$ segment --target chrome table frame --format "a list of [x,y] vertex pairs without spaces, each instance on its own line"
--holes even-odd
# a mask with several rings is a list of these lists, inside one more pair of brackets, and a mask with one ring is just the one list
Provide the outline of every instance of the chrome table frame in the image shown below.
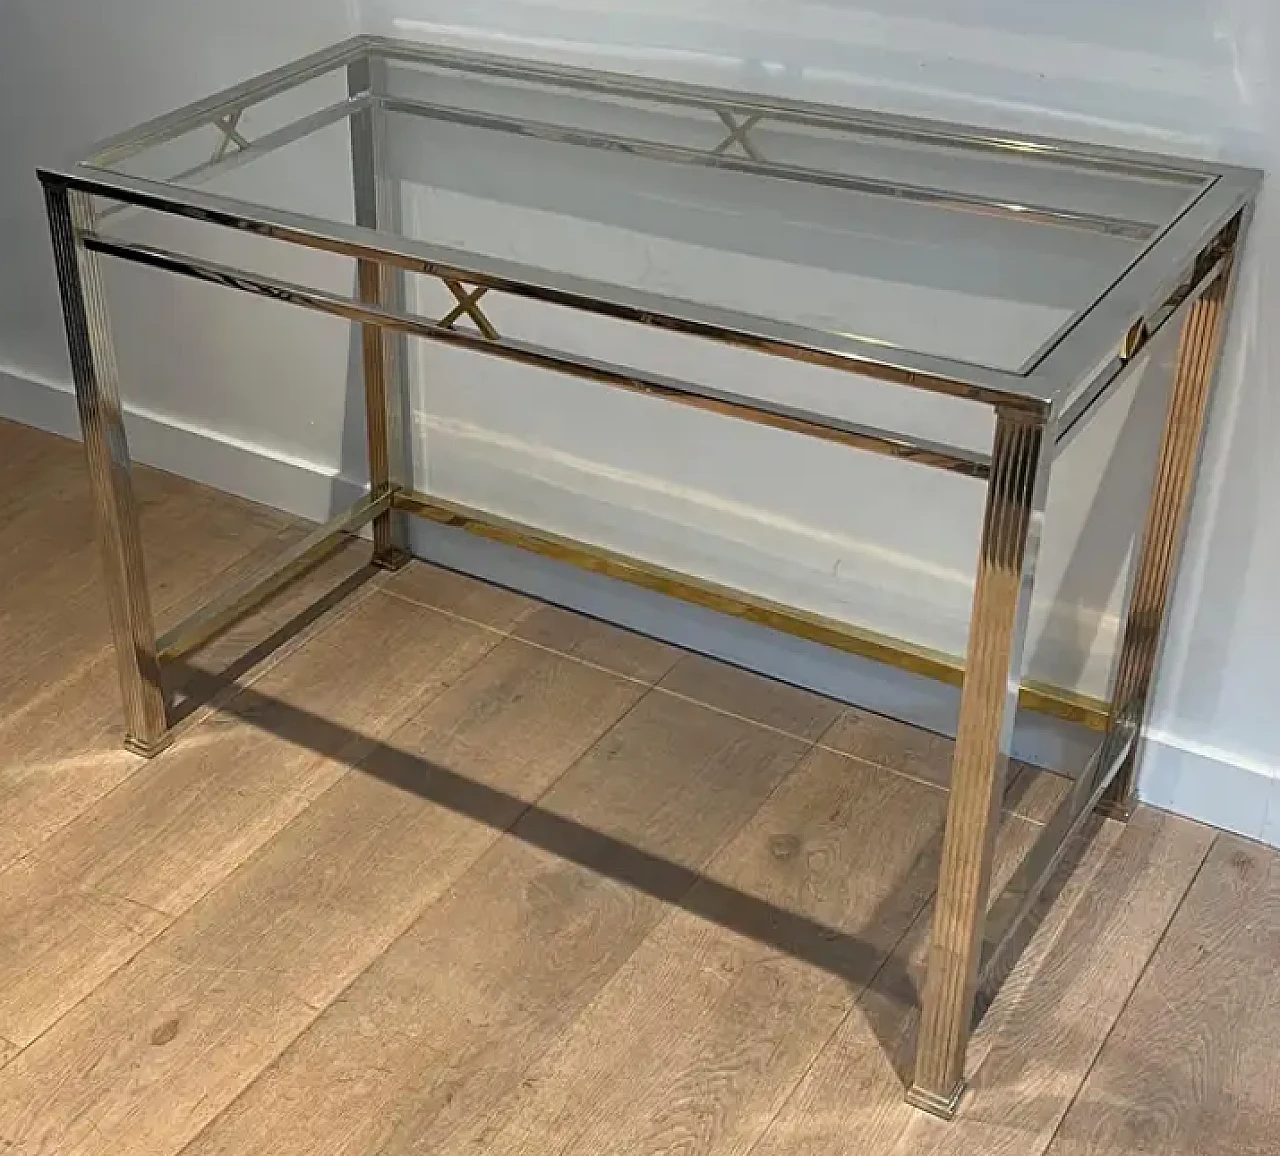
[[[460,527],[963,687],[911,1103],[947,1118],[957,1110],[971,1026],[1031,933],[1036,898],[1091,810],[1127,818],[1133,801],[1135,761],[1184,531],[1237,258],[1261,176],[1253,171],[667,83],[358,37],[106,142],[85,163],[42,173],[100,537],[130,750],[153,756],[173,734],[160,665],[211,638],[359,527],[372,523],[374,560],[391,569],[406,562],[408,514]],[[724,124],[725,140],[707,153],[498,118],[487,127],[658,156],[666,161],[795,176],[763,160],[748,134],[762,118],[850,129],[998,155],[1026,155],[1108,171],[1204,177],[1208,186],[1168,229],[929,189],[893,187],[891,195],[1148,239],[1142,258],[1020,375],[561,276],[403,238],[396,231],[397,199],[384,165],[386,112],[391,110],[472,122],[477,115],[393,97],[386,84],[388,61],[461,64],[470,70],[712,110]],[[404,445],[407,398],[404,335],[418,336],[584,377],[615,387],[985,480],[987,491],[967,657],[963,661],[433,498],[411,489]],[[368,422],[369,494],[303,540],[267,571],[228,590],[165,636],[157,639],[148,592],[101,267],[103,254],[350,319],[360,324]],[[1021,681],[1023,646],[1049,473],[1061,448],[1117,388],[1141,348],[1166,326],[1180,332],[1176,374],[1139,556],[1129,581],[1123,637],[1107,702]],[[847,422],[502,337],[479,307],[485,293],[507,293],[855,373],[906,388],[973,399],[994,409],[996,434],[987,454]],[[192,183],[350,115],[357,226],[343,226],[113,171],[107,165],[205,124],[221,134],[209,161],[186,175]],[[1092,726],[1101,736],[1094,756],[1002,895],[990,903],[991,866],[1013,720],[1020,704]],[[115,239],[100,231],[101,220],[132,205],[357,259],[359,293],[355,300],[159,248]],[[348,71],[349,99],[255,142],[238,127],[247,106],[339,67]],[[448,286],[458,305],[436,322],[404,311],[406,273],[433,274]],[[852,188],[877,190],[871,178],[829,176]],[[113,203],[95,218],[94,197]],[[464,316],[475,322],[476,332],[455,327]]]

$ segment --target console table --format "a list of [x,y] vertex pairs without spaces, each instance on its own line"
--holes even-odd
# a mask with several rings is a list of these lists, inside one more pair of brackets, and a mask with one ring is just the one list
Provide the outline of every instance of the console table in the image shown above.
[[[97,515],[130,750],[151,756],[172,737],[161,666],[216,634],[354,531],[371,523],[374,561],[392,569],[407,561],[407,517],[429,517],[963,687],[911,1104],[950,1117],[961,1097],[969,1029],[1031,933],[1036,899],[1083,820],[1097,807],[1124,819],[1132,806],[1134,762],[1183,535],[1237,258],[1261,176],[1251,170],[361,36],[101,143],[84,162],[41,171]],[[415,491],[407,464],[407,335],[579,376],[610,387],[979,480],[986,488],[967,656],[946,655]],[[369,492],[287,552],[271,569],[236,586],[157,639],[149,600],[101,268],[108,256],[358,322],[367,408]],[[1106,702],[1021,680],[1023,644],[1048,480],[1058,455],[1158,340],[1176,344],[1171,393],[1150,502],[1128,588],[1122,638]],[[485,310],[503,295],[722,343],[778,358],[775,390],[725,390],[502,334]],[[1019,704],[1093,726],[1098,748],[1003,894],[989,903],[993,839],[1000,815],[1012,721]],[[122,236],[116,220],[157,213],[355,259],[357,295],[343,295]],[[353,177],[350,220],[298,211],[285,182],[269,196],[238,195],[232,174],[273,157],[278,166],[323,134],[338,134]],[[849,415],[849,373],[928,400],[984,406],[992,421],[990,446],[978,450]],[[528,231],[529,261],[488,243],[484,217],[514,203],[577,226],[582,241],[552,252]],[[449,242],[404,209],[403,185],[417,181],[471,196],[479,225]],[[437,318],[407,308],[406,278],[426,275],[447,287],[453,307]],[[617,262],[590,238],[620,212],[641,261]],[[788,394],[787,362],[827,368],[827,390]],[[575,194],[557,200],[550,174],[573,175]]]

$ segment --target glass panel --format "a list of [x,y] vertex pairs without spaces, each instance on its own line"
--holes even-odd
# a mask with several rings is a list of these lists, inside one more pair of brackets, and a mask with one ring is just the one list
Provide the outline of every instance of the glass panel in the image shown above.
[[233,198],[254,205],[292,213],[304,214],[346,225],[355,225],[350,118],[345,116],[270,151],[254,155],[240,163],[202,168],[199,172],[170,182]]
[[343,117],[348,96],[346,68],[329,72],[270,97],[127,156],[111,166],[118,171],[138,177],[191,187],[205,185],[222,170],[257,160],[285,146],[290,140],[323,122],[326,110],[330,118]]
[[[411,238],[592,280],[602,286],[655,294],[1008,372],[1025,372],[1207,186],[1208,178],[1155,165],[1067,156],[850,118],[749,109],[712,97],[674,93],[664,100],[574,77],[554,82],[504,75],[520,66],[446,66],[388,62],[387,161],[402,195],[402,229]],[[338,70],[244,110],[233,125],[203,127],[122,161],[122,171],[350,223],[349,126],[343,112],[346,70]],[[336,189],[333,175],[341,165],[349,174]]]

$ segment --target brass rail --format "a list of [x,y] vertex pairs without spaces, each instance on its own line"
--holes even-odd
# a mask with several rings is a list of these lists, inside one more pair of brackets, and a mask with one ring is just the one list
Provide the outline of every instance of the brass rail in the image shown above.
[[[414,491],[398,491],[393,499],[396,509],[500,543],[521,548],[562,563],[632,584],[652,591],[957,687],[963,683],[964,663],[962,658],[831,618],[779,604],[749,593],[669,570],[658,565]],[[1022,708],[1101,731],[1106,731],[1109,706],[1100,700],[1043,683],[1027,682],[1021,688],[1018,705]]]

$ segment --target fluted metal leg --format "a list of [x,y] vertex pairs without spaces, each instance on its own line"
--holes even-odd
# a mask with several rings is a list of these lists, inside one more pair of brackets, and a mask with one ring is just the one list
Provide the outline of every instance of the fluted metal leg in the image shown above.
[[[372,323],[361,326],[361,335],[371,493],[373,498],[409,487],[406,466],[405,432],[408,418],[407,360],[403,337]],[[386,175],[385,154],[386,144],[385,111],[375,103],[354,114],[350,124],[356,224],[372,228],[396,229],[399,217],[398,195]],[[404,309],[403,273],[392,266],[362,259],[358,263],[358,294],[362,303]],[[409,560],[407,515],[392,508],[373,521],[374,563],[388,569],[397,569]],[[386,61],[367,56],[348,65],[348,82],[351,95],[385,92]]]
[[80,237],[93,229],[93,207],[88,195],[50,182],[45,193],[76,393],[104,564],[104,573],[127,729],[126,746],[140,754],[153,755],[169,741],[168,719],[157,654],[155,629],[145,574],[143,553],[118,386],[118,375],[98,256],[81,245]]
[[[1108,735],[1119,741],[1120,736],[1140,732],[1145,722],[1151,688],[1189,514],[1212,385],[1222,344],[1233,265],[1229,263],[1192,307],[1183,324],[1172,393],[1130,598],[1124,633],[1113,682]],[[1134,743],[1098,807],[1110,817],[1128,819],[1133,807],[1136,761],[1141,743]]]
[[998,417],[978,568],[929,963],[925,984],[915,1075],[907,1098],[912,1104],[947,1118],[954,1114],[963,1090],[964,1063],[973,1016],[995,836],[999,823],[1006,768],[1021,672],[1023,646],[1048,473],[1042,455],[1043,423],[1026,415],[1001,412]]

